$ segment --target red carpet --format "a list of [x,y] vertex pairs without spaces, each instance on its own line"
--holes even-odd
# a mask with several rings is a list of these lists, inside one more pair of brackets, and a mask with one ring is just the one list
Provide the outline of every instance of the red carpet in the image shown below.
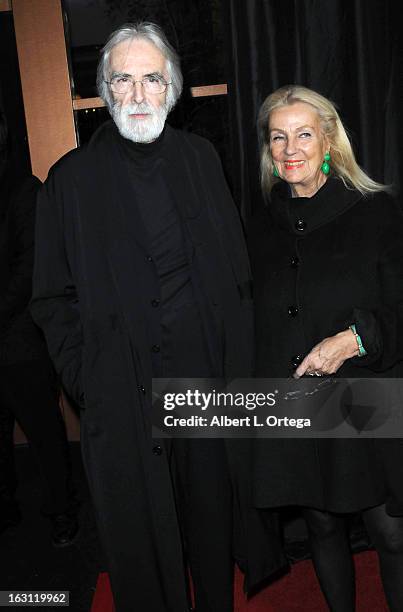
[[[291,572],[256,595],[250,601],[246,601],[242,589],[242,575],[237,571],[235,589],[235,607],[234,612],[328,612],[328,608],[324,602],[310,561],[302,561],[292,566]],[[379,574],[377,557],[375,553],[371,551],[354,555],[356,569],[357,583],[357,612],[388,612],[382,589]],[[99,574],[96,592],[94,596],[91,612],[114,612],[107,573]],[[134,609],[128,612],[147,612]]]

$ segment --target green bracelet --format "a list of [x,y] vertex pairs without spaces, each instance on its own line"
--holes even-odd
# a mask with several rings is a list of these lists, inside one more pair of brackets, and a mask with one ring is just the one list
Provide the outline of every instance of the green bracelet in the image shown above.
[[358,356],[361,357],[366,356],[367,352],[363,346],[361,338],[359,334],[357,333],[355,324],[353,324],[349,326],[355,337],[358,347],[359,352]]

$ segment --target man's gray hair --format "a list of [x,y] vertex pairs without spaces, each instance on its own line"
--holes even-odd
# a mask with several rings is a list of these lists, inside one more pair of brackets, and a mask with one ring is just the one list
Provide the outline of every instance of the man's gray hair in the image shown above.
[[163,31],[158,25],[148,22],[141,22],[134,24],[128,23],[116,30],[111,34],[101,52],[101,57],[98,65],[97,74],[97,87],[99,95],[104,101],[111,112],[114,101],[108,84],[104,81],[110,81],[110,55],[113,48],[122,42],[139,39],[146,40],[153,44],[159,49],[166,59],[166,69],[168,73],[171,84],[167,89],[166,103],[168,112],[173,108],[180,96],[182,91],[183,79],[180,67],[180,62],[178,54],[168,41]]

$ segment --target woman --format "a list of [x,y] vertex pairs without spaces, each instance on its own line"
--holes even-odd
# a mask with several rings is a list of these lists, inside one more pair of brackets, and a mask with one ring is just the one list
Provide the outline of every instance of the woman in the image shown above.
[[[317,93],[304,87],[293,85],[278,89],[264,101],[259,114],[262,185],[269,204],[252,219],[249,236],[251,259],[255,284],[257,347],[257,377],[272,377],[337,375],[344,377],[399,377],[403,371],[403,217],[398,207],[387,194],[387,188],[368,177],[357,164],[345,130],[333,104]],[[324,595],[332,612],[354,611],[354,570],[344,518],[347,514],[360,511],[372,542],[378,552],[384,589],[391,611],[403,611],[403,440],[306,439],[290,440],[255,441],[253,485],[255,504],[260,508],[300,507],[307,524],[314,564]]]

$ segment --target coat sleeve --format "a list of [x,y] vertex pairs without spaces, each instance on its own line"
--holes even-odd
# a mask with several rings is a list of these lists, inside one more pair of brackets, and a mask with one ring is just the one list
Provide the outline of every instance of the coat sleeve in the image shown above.
[[217,196],[215,199],[215,204],[212,208],[215,226],[220,236],[224,248],[229,257],[238,285],[238,289],[242,301],[247,302],[252,299],[252,286],[250,266],[246,246],[244,229],[241,220],[239,212],[234,202],[227,183],[218,154],[212,145],[210,145],[214,171],[210,179],[217,187]]
[[366,367],[381,372],[393,367],[397,362],[403,360],[403,219],[403,215],[396,203],[390,202],[390,213],[387,224],[383,224],[383,227],[379,242],[380,246],[378,264],[379,292],[381,306],[373,310],[369,310],[362,308],[355,308],[352,317],[367,353],[367,356],[354,358],[355,365]]
[[81,369],[83,338],[77,292],[67,255],[66,242],[66,233],[64,223],[64,207],[63,190],[57,176],[51,175],[38,194],[35,242],[35,257],[32,298],[30,307],[33,319],[43,331],[48,345],[48,350],[56,370],[67,393],[74,401],[83,407],[84,397],[81,381]]
[[[242,328],[235,331],[236,338],[226,339],[228,349],[235,353],[235,345],[238,341],[238,352],[240,346],[244,355],[240,359],[241,363],[238,370],[238,376],[250,376],[254,369],[254,336],[252,283],[249,259],[247,251],[244,231],[239,212],[234,202],[225,177],[219,157],[213,146],[210,144],[210,170],[208,174],[210,184],[215,186],[215,193],[214,202],[211,208],[211,215],[216,231],[224,252],[232,269],[236,284],[239,298],[239,324]],[[231,306],[235,309],[235,303]]]
[[32,281],[35,215],[35,207],[37,192],[41,182],[35,177],[29,177],[21,186],[12,197],[9,210],[8,227],[10,234],[8,242],[11,246],[10,265],[11,274],[7,285],[0,295],[0,330],[5,329],[14,317],[23,312],[28,306],[32,290]]

